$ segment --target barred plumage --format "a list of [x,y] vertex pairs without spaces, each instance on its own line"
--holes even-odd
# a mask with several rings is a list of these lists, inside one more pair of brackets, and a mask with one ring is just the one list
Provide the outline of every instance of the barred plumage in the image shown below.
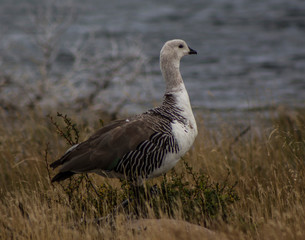
[[170,94],[167,94],[162,105],[143,114],[148,117],[152,117],[151,127],[155,132],[151,135],[149,139],[142,142],[137,146],[136,150],[126,153],[119,161],[117,165],[113,170],[115,172],[126,175],[130,179],[136,179],[139,177],[145,178],[158,168],[160,168],[165,158],[168,153],[178,153],[179,147],[175,138],[172,133],[171,125],[175,120],[185,124],[186,120],[180,113],[182,111],[176,106],[174,97]]
[[53,169],[61,165],[59,173],[51,181],[61,181],[72,176],[74,173],[94,172],[104,176],[124,178],[126,176],[131,180],[138,184],[142,183],[143,178],[150,178],[158,176],[170,170],[190,148],[197,134],[197,128],[187,92],[184,85],[179,69],[180,64],[180,60],[183,56],[191,54],[197,54],[183,40],[175,39],[165,43],[160,54],[160,63],[161,71],[166,83],[166,91],[162,105],[137,116],[127,119],[117,120],[112,122],[100,129],[87,140],[71,148],[59,159],[50,165]]

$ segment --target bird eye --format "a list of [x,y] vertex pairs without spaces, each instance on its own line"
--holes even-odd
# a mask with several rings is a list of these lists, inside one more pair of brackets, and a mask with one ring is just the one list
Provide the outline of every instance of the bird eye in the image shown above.
[[179,48],[183,48],[183,45],[181,44],[180,43]]

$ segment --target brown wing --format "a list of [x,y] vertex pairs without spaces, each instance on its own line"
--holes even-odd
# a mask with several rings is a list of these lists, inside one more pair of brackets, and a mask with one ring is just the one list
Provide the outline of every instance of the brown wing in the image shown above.
[[88,139],[80,144],[50,166],[54,168],[60,165],[63,165],[59,172],[75,172],[73,173],[88,172],[97,169],[106,170],[110,170],[115,167],[116,164],[123,155],[133,150],[135,150],[140,143],[150,138],[150,136],[155,132],[150,128],[150,123],[141,118],[137,118],[132,120],[119,120],[113,122],[99,130]]

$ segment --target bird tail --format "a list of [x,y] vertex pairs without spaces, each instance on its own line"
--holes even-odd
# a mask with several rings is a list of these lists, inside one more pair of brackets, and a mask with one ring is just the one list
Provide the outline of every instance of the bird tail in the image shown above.
[[50,166],[53,170],[54,169],[60,165],[62,164],[62,159],[59,159],[50,164]]
[[58,166],[62,165],[68,160],[71,153],[72,152],[68,150],[61,158],[57,160],[50,164],[50,167],[53,169],[57,168]]
[[70,177],[76,173],[69,171],[65,172],[60,172],[52,178],[51,182],[54,183],[52,182],[57,182],[62,181]]

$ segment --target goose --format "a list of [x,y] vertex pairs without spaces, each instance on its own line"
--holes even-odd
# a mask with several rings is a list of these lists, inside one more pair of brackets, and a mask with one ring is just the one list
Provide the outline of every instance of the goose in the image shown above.
[[180,72],[180,61],[183,56],[197,54],[197,52],[188,46],[184,40],[176,39],[166,42],[162,48],[160,54],[160,66],[162,74],[166,84],[166,88],[162,104],[143,113],[126,119],[116,120],[111,122],[97,131],[85,141],[73,146],[59,159],[49,165],[54,169],[61,166],[59,172],[52,178],[52,182],[59,182],[79,173],[96,173],[105,177],[113,177],[122,179],[126,179],[133,182],[137,185],[142,185],[144,180],[157,177],[165,173],[174,167],[181,158],[192,146],[198,132],[189,97]]

